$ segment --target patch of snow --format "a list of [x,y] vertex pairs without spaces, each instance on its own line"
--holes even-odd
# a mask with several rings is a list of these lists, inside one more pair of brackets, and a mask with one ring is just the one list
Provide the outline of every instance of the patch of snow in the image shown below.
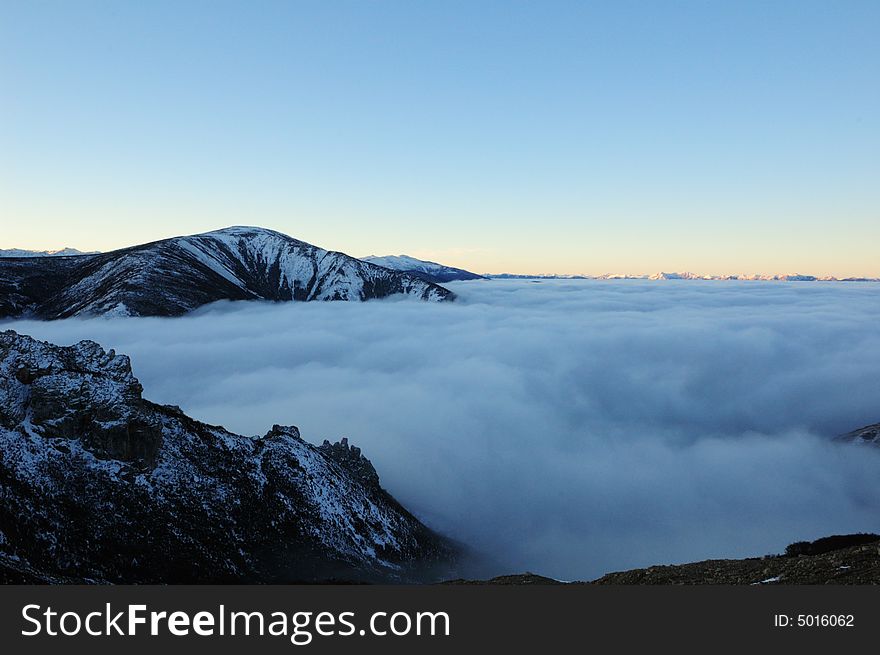
[[758,582],[752,583],[753,587],[755,585],[772,584],[777,583],[781,581],[782,576],[776,576],[762,580]]

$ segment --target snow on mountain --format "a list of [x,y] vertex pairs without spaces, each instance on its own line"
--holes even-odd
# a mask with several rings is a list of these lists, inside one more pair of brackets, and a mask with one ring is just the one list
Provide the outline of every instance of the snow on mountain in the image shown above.
[[483,276],[461,269],[447,266],[434,262],[415,258],[405,255],[392,256],[369,256],[360,259],[362,261],[377,265],[392,270],[406,273],[430,282],[441,283],[457,280],[467,280],[484,279]]
[[661,272],[650,276],[649,279],[654,280],[683,280],[704,279],[708,279],[690,272],[674,273]]
[[0,332],[0,581],[147,583],[286,582],[334,579],[354,581],[418,581],[448,574],[458,548],[425,527],[381,487],[374,466],[346,440],[315,446],[303,440],[296,427],[275,425],[264,437],[241,436],[187,417],[178,407],[154,404],[142,398],[142,387],[132,373],[129,359],[88,340],[63,348],[9,331]]
[[0,249],[0,258],[40,257],[77,256],[77,255],[98,254],[98,251],[83,252],[73,248],[66,247],[58,250],[45,250],[41,251],[21,249]]
[[205,304],[219,300],[246,300],[299,301],[324,300],[360,301],[400,294],[428,301],[452,300],[454,293],[421,278],[368,263],[338,252],[328,251],[268,229],[249,227],[232,227],[207,233],[168,239],[101,254],[63,257],[0,260],[0,317],[27,316],[50,319],[81,315],[133,315],[170,316],[183,314]]

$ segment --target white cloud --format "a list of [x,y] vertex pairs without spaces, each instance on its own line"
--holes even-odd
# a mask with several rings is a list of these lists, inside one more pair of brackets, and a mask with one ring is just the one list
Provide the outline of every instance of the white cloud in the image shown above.
[[778,552],[791,541],[845,531],[880,530],[880,451],[831,445],[826,437],[880,420],[880,286],[872,284],[692,283],[629,281],[495,281],[452,284],[460,299],[452,304],[387,301],[365,303],[221,303],[187,317],[171,319],[76,319],[47,323],[16,321],[3,325],[59,344],[89,338],[130,355],[148,399],[179,405],[192,416],[248,434],[264,433],[274,423],[296,424],[310,441],[348,436],[373,460],[386,487],[432,526],[498,557],[497,572],[531,570],[566,579],[595,577],[608,570],[666,562]]

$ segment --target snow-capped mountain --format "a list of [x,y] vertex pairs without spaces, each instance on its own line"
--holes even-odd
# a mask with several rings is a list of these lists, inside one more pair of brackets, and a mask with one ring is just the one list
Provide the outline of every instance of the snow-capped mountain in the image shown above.
[[706,279],[702,276],[689,272],[674,273],[664,272],[660,272],[649,276],[649,280],[683,280]]
[[465,280],[486,279],[482,276],[462,269],[446,266],[435,262],[414,258],[406,255],[370,256],[362,258],[361,260],[396,271],[403,272],[430,282],[441,283],[459,280]]
[[401,294],[428,301],[443,301],[455,297],[449,290],[414,276],[358,260],[342,253],[325,250],[271,230],[252,227],[232,227],[207,233],[169,239],[95,255],[0,260],[0,317],[24,316],[51,319],[90,314],[136,316],[170,316],[182,314],[216,300],[263,300],[283,301],[338,300],[359,301]]
[[46,250],[40,251],[12,248],[14,249],[0,249],[0,258],[40,257],[49,257],[72,256],[92,254],[98,254],[98,251],[83,252],[73,248],[66,247],[58,250]]
[[0,333],[0,582],[91,582],[136,583],[278,582],[327,580],[398,581],[432,580],[449,574],[458,548],[423,525],[382,488],[373,465],[345,440],[315,446],[303,440],[296,427],[275,425],[264,437],[246,437],[189,418],[177,407],[154,404],[142,398],[142,387],[132,373],[128,358],[88,340],[63,348],[8,331]]
[[875,278],[840,278],[833,276],[825,276],[821,277],[799,273],[789,274],[751,274],[729,275],[702,275],[689,272],[673,273],[662,272],[649,276],[649,280],[735,280],[758,281],[783,281],[790,282],[841,281],[848,282],[859,281],[864,282],[879,281]]

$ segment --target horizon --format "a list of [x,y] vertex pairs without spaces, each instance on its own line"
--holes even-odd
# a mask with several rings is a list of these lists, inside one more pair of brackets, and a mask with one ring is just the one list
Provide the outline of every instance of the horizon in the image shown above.
[[[606,271],[599,273],[585,273],[581,272],[563,273],[556,271],[483,271],[477,270],[469,271],[480,275],[491,276],[545,277],[602,279],[617,276],[633,279],[644,279],[656,275],[693,275],[706,280],[717,278],[722,279],[736,277],[745,280],[750,277],[815,276],[818,281],[826,281],[831,278],[841,281],[852,279],[862,279],[870,281],[880,281],[880,275],[852,275],[816,274],[810,271],[757,271],[749,272],[743,268],[730,273],[719,273],[689,270],[684,268],[667,267],[652,271]],[[9,250],[21,250],[27,252],[46,252],[52,254],[70,249],[78,250],[80,255],[101,254],[176,237],[192,236],[236,228],[245,228],[276,231],[285,234],[279,230],[253,225],[231,225],[189,235],[182,234],[146,241],[142,243],[132,243],[108,250],[88,250],[67,245],[56,247],[22,248],[15,246],[6,247],[0,243],[0,251]],[[407,253],[381,255],[374,253],[363,255],[343,253],[352,257],[363,260],[373,257],[406,257],[437,264],[451,266],[448,262],[421,259]],[[329,251],[342,252],[331,247],[310,243],[312,245]]]
[[[766,278],[788,276],[815,276],[809,271],[771,271],[749,272],[742,270],[732,273],[699,272],[674,267],[653,271],[606,271],[598,274],[586,273],[563,273],[551,271],[538,272],[518,271],[470,271],[480,275],[491,276],[544,277],[602,279],[626,278],[631,279],[646,279],[655,275],[695,275],[697,280],[727,279],[737,277],[745,281],[756,281],[747,278]],[[70,246],[39,248],[0,247],[0,251],[9,250],[19,250],[27,252],[45,252],[51,255],[70,249],[77,250],[79,255],[101,254],[176,237],[195,236],[195,235],[180,235],[131,244],[105,251],[90,251]],[[829,274],[815,275],[818,281],[827,281],[831,278],[840,281],[859,280],[880,281],[880,276],[849,276]],[[403,257],[420,259],[406,253],[378,255],[374,253],[366,255],[354,255],[350,253],[342,253],[364,261],[371,257]],[[278,231],[258,226],[232,225],[195,234],[201,234],[243,227],[255,229]],[[431,260],[419,260],[442,265],[450,265],[445,262],[438,262]],[[329,247],[324,250],[340,252]],[[321,244],[309,244],[322,248]]]
[[3,248],[106,250],[208,230],[218,224],[258,223],[307,242],[353,255],[396,252],[477,272],[551,271],[562,276],[683,270],[724,276],[750,271],[844,277],[880,277],[874,244],[880,240],[880,87],[873,82],[880,46],[872,31],[880,18],[880,5],[868,1],[747,3],[728,6],[628,2],[598,7],[563,1],[537,6],[520,3],[258,3],[64,3],[53,0],[42,4],[7,3],[0,7],[0,117],[0,212],[4,217]]

